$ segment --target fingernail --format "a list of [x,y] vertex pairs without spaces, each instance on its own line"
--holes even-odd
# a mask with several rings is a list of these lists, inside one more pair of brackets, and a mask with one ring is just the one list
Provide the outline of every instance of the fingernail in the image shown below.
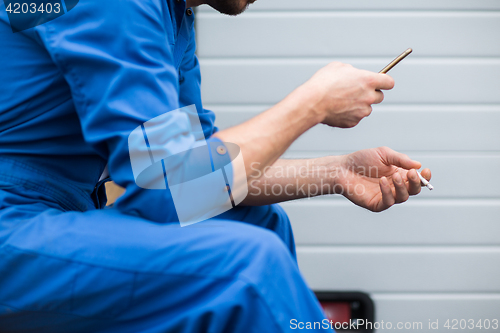
[[389,185],[388,182],[387,178],[386,177],[382,177],[381,180],[382,184],[385,185]]
[[393,177],[395,181],[397,184],[401,184],[402,183],[402,179],[400,174],[399,173],[395,173]]

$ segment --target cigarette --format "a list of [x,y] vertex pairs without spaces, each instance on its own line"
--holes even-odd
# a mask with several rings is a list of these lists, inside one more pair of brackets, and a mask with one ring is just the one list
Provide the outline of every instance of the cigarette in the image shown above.
[[396,58],[378,73],[385,74],[411,53],[412,53],[412,49],[410,48],[409,48],[406,50],[400,55]]
[[433,190],[434,188],[420,173],[418,170],[417,173],[423,185],[427,187],[429,190]]

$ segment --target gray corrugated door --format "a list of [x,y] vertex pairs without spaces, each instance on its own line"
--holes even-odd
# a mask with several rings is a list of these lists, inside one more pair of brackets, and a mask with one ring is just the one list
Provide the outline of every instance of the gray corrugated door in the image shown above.
[[[391,322],[394,328],[398,322],[423,322],[422,332],[427,331],[429,322],[439,321],[440,331],[449,331],[443,326],[448,319],[483,321],[500,318],[500,2],[495,0],[442,0],[438,1],[380,0],[259,0],[244,14],[238,17],[225,17],[205,7],[197,12],[198,54],[201,60],[203,83],[202,88],[205,106],[217,112],[217,126],[224,128],[244,121],[277,102],[330,61],[342,61],[361,68],[377,71],[409,46],[415,52],[389,73],[396,79],[396,88],[387,94],[383,104],[375,107],[371,116],[354,129],[344,130],[318,126],[301,137],[287,152],[287,157],[313,157],[330,154],[342,154],[370,147],[387,146],[405,153],[432,169],[435,192],[424,190],[420,196],[380,214],[368,213],[339,196],[292,202],[283,205],[290,215],[295,230],[300,268],[314,290],[361,290],[369,293],[375,301],[378,321]],[[484,331],[477,328],[460,331]]]

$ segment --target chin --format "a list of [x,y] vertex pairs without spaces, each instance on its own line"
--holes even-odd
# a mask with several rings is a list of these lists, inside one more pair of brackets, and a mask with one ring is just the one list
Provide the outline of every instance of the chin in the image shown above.
[[247,9],[250,4],[255,2],[257,0],[215,0],[209,4],[211,7],[223,14],[234,16],[238,15],[242,13]]

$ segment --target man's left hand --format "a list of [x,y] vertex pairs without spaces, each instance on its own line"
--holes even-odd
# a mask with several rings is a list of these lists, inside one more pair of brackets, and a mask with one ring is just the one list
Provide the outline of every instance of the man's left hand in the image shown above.
[[[380,212],[387,209],[393,205],[407,201],[409,196],[418,194],[421,190],[421,184],[416,169],[422,167],[420,163],[409,158],[407,155],[399,153],[387,147],[381,147],[382,148],[369,149],[358,151],[348,155],[343,156],[340,165],[337,170],[338,173],[335,182],[335,192],[343,195],[353,203],[374,212]],[[421,173],[424,178],[430,180],[432,172],[428,169],[424,169]]]

